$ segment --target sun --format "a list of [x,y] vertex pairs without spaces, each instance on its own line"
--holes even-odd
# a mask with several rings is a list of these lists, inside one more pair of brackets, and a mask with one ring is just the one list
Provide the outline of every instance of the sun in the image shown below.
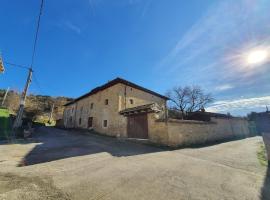
[[250,51],[247,55],[247,63],[253,65],[257,64],[261,64],[265,62],[266,62],[267,59],[269,55],[268,51],[263,49],[258,49],[260,50],[254,50]]

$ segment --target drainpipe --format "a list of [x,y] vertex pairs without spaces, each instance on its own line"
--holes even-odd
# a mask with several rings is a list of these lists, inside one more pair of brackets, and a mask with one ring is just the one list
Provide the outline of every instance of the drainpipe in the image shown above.
[[124,107],[126,110],[126,86],[125,84],[124,97],[125,97],[124,100]]
[[77,103],[75,103],[75,109],[74,120],[74,124],[73,122],[74,126],[73,128],[75,128],[76,124],[76,120],[77,108]]
[[167,101],[165,99],[165,119],[166,125],[168,122],[168,114]]

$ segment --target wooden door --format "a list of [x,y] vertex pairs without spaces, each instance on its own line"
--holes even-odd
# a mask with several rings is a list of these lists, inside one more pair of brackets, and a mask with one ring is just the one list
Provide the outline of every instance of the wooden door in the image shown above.
[[88,120],[88,128],[92,128],[93,124],[93,117],[89,117]]
[[147,115],[145,112],[144,114],[140,114],[128,116],[128,128],[127,126],[128,136],[130,138],[136,138],[147,139],[148,137],[148,126]]

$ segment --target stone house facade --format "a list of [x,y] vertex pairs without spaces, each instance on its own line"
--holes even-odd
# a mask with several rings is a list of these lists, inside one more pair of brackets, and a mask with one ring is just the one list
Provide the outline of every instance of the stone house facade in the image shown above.
[[99,87],[95,88],[88,93],[65,105],[63,120],[64,122],[64,127],[69,128],[77,128],[92,129],[100,133],[112,136],[144,138],[148,138],[148,134],[147,119],[147,113],[152,112],[157,112],[160,118],[166,118],[167,109],[166,106],[166,102],[168,98],[164,96],[128,81],[120,78],[117,78]]
[[147,139],[151,142],[156,144],[174,147],[187,146],[197,144],[202,144],[225,140],[233,138],[241,138],[249,136],[249,125],[247,120],[243,118],[227,117],[225,118],[218,115],[211,116],[209,121],[184,120],[168,119],[167,112],[166,102],[168,98],[164,96],[135,84],[120,78],[117,78],[105,84],[92,90],[88,93],[65,105],[65,109],[63,119],[65,128],[75,128],[92,129],[102,134],[113,136],[128,138],[134,138]]

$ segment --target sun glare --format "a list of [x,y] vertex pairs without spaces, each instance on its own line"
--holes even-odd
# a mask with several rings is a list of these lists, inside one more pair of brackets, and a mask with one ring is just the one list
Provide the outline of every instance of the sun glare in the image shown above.
[[267,50],[263,50],[263,49],[261,50],[254,50],[248,53],[247,58],[247,63],[250,64],[260,64],[264,63],[267,59],[268,55],[269,57]]

